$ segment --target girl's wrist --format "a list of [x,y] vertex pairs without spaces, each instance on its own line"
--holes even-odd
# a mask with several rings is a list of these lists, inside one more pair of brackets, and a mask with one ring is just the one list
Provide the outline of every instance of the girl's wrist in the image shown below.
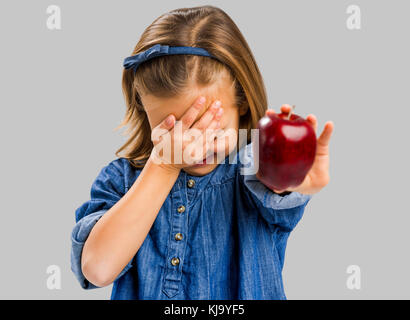
[[164,173],[170,175],[179,175],[181,169],[170,164],[167,164],[157,160],[157,158],[153,158],[155,157],[151,154],[147,161],[147,165],[151,167],[155,168]]

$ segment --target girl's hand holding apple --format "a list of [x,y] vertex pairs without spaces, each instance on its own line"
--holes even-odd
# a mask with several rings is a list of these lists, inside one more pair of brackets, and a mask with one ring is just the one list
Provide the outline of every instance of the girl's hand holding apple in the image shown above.
[[304,194],[313,194],[318,192],[329,183],[329,143],[333,131],[334,125],[332,121],[326,122],[323,131],[316,140],[317,122],[315,115],[311,114],[307,116],[306,120],[296,115],[292,114],[293,110],[290,105],[284,104],[281,108],[281,114],[277,114],[271,109],[267,110],[264,116],[259,123],[260,135],[259,146],[259,169],[256,175],[260,181],[276,193],[282,193],[286,191],[297,192]]

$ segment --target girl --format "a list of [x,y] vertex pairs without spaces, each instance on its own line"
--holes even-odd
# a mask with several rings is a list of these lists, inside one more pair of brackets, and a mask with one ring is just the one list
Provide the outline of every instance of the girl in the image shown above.
[[[174,10],[159,17],[146,29],[131,56],[125,60],[122,85],[128,111],[122,125],[129,125],[129,139],[117,152],[118,158],[102,169],[91,188],[91,198],[76,210],[76,224],[72,233],[71,265],[73,271],[84,289],[106,286],[114,282],[111,299],[286,299],[281,276],[288,236],[301,218],[307,203],[311,197],[328,183],[328,146],[333,127],[332,121],[327,123],[317,142],[317,154],[314,165],[301,185],[287,190],[270,190],[259,181],[254,174],[243,175],[244,162],[225,163],[239,145],[221,144],[214,140],[201,139],[199,146],[208,156],[205,161],[158,163],[157,140],[151,139],[155,128],[170,132],[170,143],[175,147],[177,123],[183,132],[194,129],[205,135],[218,130],[233,132],[237,143],[238,130],[247,130],[246,145],[240,148],[238,156],[250,160],[254,166],[250,131],[267,111],[267,99],[262,77],[249,47],[239,29],[225,12],[213,6],[205,6]],[[317,122],[313,114],[306,117],[316,130]],[[283,105],[281,111],[290,112],[290,105]],[[186,141],[181,144],[182,152],[188,148]],[[212,157],[225,161],[209,161]]]

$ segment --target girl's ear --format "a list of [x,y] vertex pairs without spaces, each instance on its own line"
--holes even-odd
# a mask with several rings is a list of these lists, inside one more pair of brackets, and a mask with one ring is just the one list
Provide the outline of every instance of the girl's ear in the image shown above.
[[248,109],[248,105],[249,104],[246,103],[242,104],[239,108],[239,115],[241,116],[245,115]]

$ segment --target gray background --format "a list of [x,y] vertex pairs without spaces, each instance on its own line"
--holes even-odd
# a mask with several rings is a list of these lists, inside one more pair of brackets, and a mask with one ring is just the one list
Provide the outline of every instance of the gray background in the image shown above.
[[[0,62],[1,204],[0,243],[1,249],[0,298],[47,299],[109,299],[110,288],[87,291],[81,289],[70,270],[70,233],[74,223],[74,210],[88,199],[91,184],[102,167],[115,158],[114,152],[125,139],[113,129],[121,122],[125,109],[121,88],[122,60],[130,54],[144,29],[159,15],[174,8],[210,4],[221,7],[233,18],[247,39],[259,65],[267,87],[270,107],[277,110],[282,103],[296,104],[298,115],[317,114],[321,131],[326,120],[333,120],[336,128],[331,143],[331,183],[312,199],[302,220],[289,239],[284,272],[286,292],[289,299],[317,299],[410,298],[408,245],[410,237],[407,182],[409,178],[408,123],[410,114],[408,93],[409,83],[409,23],[410,3],[405,1],[198,1],[4,1],[0,2],[1,57]],[[62,30],[49,31],[46,27],[46,7],[52,4],[60,5],[62,15]],[[351,4],[359,5],[362,13],[362,30],[351,31],[346,28],[346,7]],[[346,267],[352,264],[360,265],[362,275],[362,289],[353,291],[346,288]],[[54,263],[62,269],[62,290],[49,290],[46,286],[46,267]]]

